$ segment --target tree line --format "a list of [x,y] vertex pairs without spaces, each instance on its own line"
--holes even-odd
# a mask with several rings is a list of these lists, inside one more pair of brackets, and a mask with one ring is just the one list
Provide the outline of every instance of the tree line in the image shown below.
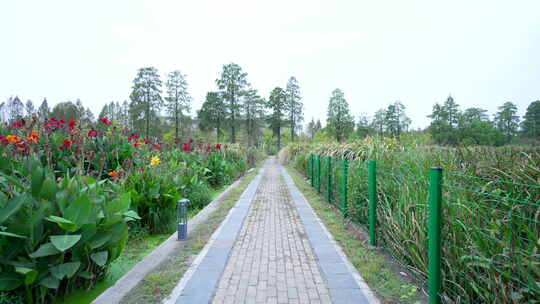
[[[486,110],[476,107],[467,108],[462,111],[451,95],[442,103],[436,103],[432,109],[432,113],[428,116],[431,120],[430,124],[426,129],[417,131],[431,134],[435,144],[452,146],[463,145],[488,145],[497,146],[514,143],[535,143],[540,141],[540,100],[534,101],[527,107],[525,115],[521,119],[517,114],[517,105],[509,101],[502,104],[491,119]],[[377,135],[399,138],[402,133],[409,132],[411,120],[405,113],[406,108],[403,103],[397,101],[380,110],[376,111],[371,119],[365,114],[360,115],[356,123],[341,89],[335,89],[332,93],[328,105],[326,125],[323,129],[319,119],[316,123],[313,118],[308,124],[306,129],[308,136],[312,139],[321,132],[339,142],[343,141],[351,137],[360,138]]]
[[[266,99],[248,82],[248,75],[237,63],[224,64],[216,82],[216,89],[207,93],[201,108],[192,117],[191,112],[193,99],[188,90],[187,76],[178,70],[167,73],[164,83],[156,67],[144,67],[139,69],[133,81],[129,99],[122,102],[112,101],[102,108],[99,117],[106,117],[133,133],[145,136],[177,138],[198,137],[214,138],[218,141],[242,142],[250,146],[271,145],[278,151],[281,147],[283,138],[293,141],[300,136],[310,140],[316,140],[318,136],[329,137],[341,142],[351,138],[363,138],[367,136],[385,136],[399,138],[403,133],[410,132],[411,119],[405,114],[406,108],[402,102],[397,101],[377,111],[370,118],[364,112],[355,119],[351,112],[343,90],[333,89],[329,99],[325,127],[320,120],[310,119],[303,133],[303,104],[298,80],[291,76],[284,87],[277,86],[270,91]],[[429,117],[431,121],[427,129],[414,131],[430,133],[434,143],[441,145],[499,145],[540,141],[540,99],[531,103],[521,119],[517,114],[517,106],[509,101],[502,104],[491,118],[485,109],[472,107],[461,110],[459,105],[450,95],[444,102],[435,104]],[[46,98],[37,109],[31,99],[24,102],[15,96],[0,104],[0,120],[7,123],[20,119],[29,119],[35,115],[42,121],[50,117],[59,117],[69,120],[74,119],[84,125],[93,123],[96,119],[90,109],[83,106],[81,100],[61,102],[50,108]]]
[[[264,98],[248,81],[248,76],[237,63],[225,64],[216,81],[216,90],[208,92],[201,108],[193,118],[190,114],[193,100],[188,90],[187,76],[178,70],[168,73],[164,83],[161,78],[159,72],[155,67],[144,67],[139,69],[133,81],[129,99],[122,102],[114,101],[104,105],[98,117],[105,117],[133,133],[150,137],[159,137],[166,136],[185,139],[189,137],[201,136],[214,137],[217,141],[244,142],[249,146],[260,146],[266,130],[271,130],[273,143],[278,151],[281,147],[282,131],[286,129],[290,131],[290,140],[294,140],[302,132],[303,112],[299,83],[295,77],[290,77],[285,87],[276,87],[270,92],[268,98]],[[89,124],[96,120],[91,111],[83,107],[80,99],[75,102],[68,101],[57,104],[51,109],[45,99],[37,110],[30,99],[25,105],[18,97],[13,97],[0,105],[0,119],[7,123],[22,119],[29,119],[34,115],[43,120],[53,117],[57,117]]]

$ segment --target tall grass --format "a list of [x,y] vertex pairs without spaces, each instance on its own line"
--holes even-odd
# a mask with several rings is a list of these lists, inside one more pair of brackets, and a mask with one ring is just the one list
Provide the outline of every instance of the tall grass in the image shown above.
[[[309,174],[309,157],[311,153],[334,157],[332,164],[332,203],[340,202],[341,161],[337,158],[346,157],[351,159],[348,182],[349,192],[348,201],[350,218],[359,225],[367,225],[367,160],[376,160],[378,167],[378,243],[412,273],[425,281],[428,267],[427,235],[428,201],[428,170],[432,167],[442,167],[445,173],[443,180],[443,225],[442,229],[443,285],[441,296],[445,302],[464,303],[540,303],[540,149],[532,147],[512,147],[492,148],[488,147],[450,148],[428,146],[400,145],[396,140],[367,138],[363,141],[348,144],[296,145],[289,148],[289,155],[297,169]],[[326,185],[328,170],[326,160],[321,159],[322,171],[321,184],[324,195],[328,190]]]

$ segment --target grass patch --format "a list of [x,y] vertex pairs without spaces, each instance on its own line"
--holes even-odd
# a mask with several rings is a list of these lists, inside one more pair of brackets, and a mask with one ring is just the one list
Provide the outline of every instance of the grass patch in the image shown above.
[[412,284],[397,274],[389,264],[384,256],[374,250],[371,250],[367,244],[367,238],[364,232],[344,219],[338,211],[331,205],[325,202],[295,169],[288,167],[286,168],[293,179],[296,185],[304,195],[330,232],[344,251],[348,258],[371,288],[384,302],[401,303],[420,303],[421,299],[416,285]]
[[137,304],[156,303],[160,303],[165,297],[169,295],[185,272],[189,267],[192,261],[195,257],[204,247],[212,234],[218,227],[244,191],[257,174],[258,168],[247,174],[240,183],[240,185],[233,189],[224,197],[222,202],[216,210],[210,214],[207,220],[199,225],[192,231],[190,231],[189,240],[179,243],[177,250],[180,254],[169,259],[163,263],[154,271],[146,276],[142,282],[131,292],[127,296],[122,299],[121,303]]

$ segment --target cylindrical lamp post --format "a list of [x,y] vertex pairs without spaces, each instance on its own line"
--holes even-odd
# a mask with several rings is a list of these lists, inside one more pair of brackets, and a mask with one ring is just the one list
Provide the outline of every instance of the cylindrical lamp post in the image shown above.
[[177,227],[178,236],[178,240],[186,240],[188,236],[188,231],[187,227],[188,223],[187,208],[189,201],[188,199],[183,199],[178,202],[177,209],[178,224]]

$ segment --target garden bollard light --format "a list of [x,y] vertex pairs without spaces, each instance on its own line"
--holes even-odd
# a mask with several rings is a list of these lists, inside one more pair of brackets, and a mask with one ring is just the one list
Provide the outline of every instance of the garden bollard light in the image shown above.
[[186,240],[188,235],[188,226],[187,228],[188,223],[187,208],[189,201],[188,199],[183,199],[178,202],[177,208],[178,222],[177,232],[178,234],[178,240]]

